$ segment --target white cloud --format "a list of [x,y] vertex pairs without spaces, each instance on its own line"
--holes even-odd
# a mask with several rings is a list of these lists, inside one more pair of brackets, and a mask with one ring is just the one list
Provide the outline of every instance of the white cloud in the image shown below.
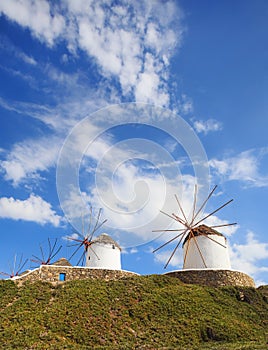
[[[167,106],[170,102],[170,95],[168,89],[168,72],[169,60],[175,48],[181,44],[182,39],[183,27],[181,22],[182,14],[178,6],[172,1],[138,2],[130,3],[124,0],[117,5],[111,5],[109,1],[94,2],[90,1],[66,1],[56,5],[52,2],[41,0],[40,2],[12,0],[0,3],[0,13],[25,28],[29,29],[33,36],[51,47],[59,41],[65,42],[69,51],[68,56],[73,55],[72,59],[78,58],[79,53],[82,49],[97,65],[97,69],[104,78],[96,91],[86,87],[79,72],[71,75],[64,73],[52,66],[37,62],[31,57],[13,47],[13,51],[25,62],[35,66],[46,75],[41,85],[34,81],[30,81],[31,76],[21,76],[20,71],[13,72],[28,82],[35,88],[50,90],[53,84],[53,97],[60,102],[56,107],[0,99],[0,105],[9,110],[41,120],[58,136],[51,137],[48,143],[46,138],[24,141],[14,145],[10,152],[0,164],[6,180],[11,180],[15,186],[27,178],[37,177],[40,172],[45,171],[54,166],[59,146],[72,126],[82,117],[108,104],[106,100],[119,103],[122,94],[131,98]],[[113,79],[117,79],[119,84],[109,84]],[[58,86],[60,91],[59,96],[55,92]]]
[[76,233],[71,233],[73,234],[63,236],[62,239],[69,242],[70,244],[70,240],[75,240],[79,239],[79,235]]
[[[177,269],[181,268],[183,264],[183,255],[181,247],[178,247],[178,248],[174,254],[168,265],[168,267],[173,267]],[[163,251],[158,251],[154,253],[154,260],[155,262],[164,266],[165,266],[171,255],[173,251],[174,250],[167,250]],[[174,246],[173,249],[175,248]]]
[[7,68],[0,65],[0,68],[5,71],[10,75],[16,78],[18,78],[22,80],[28,84],[31,88],[35,89],[36,87],[36,81],[32,74],[26,74],[19,69]]
[[0,168],[4,174],[6,180],[12,181],[15,186],[19,184],[22,181],[28,178],[38,178],[37,172],[47,171],[50,167],[55,165],[57,159],[59,148],[59,142],[58,138],[50,137],[51,138],[46,138],[35,140],[30,139],[14,145],[12,149],[8,154],[6,160],[0,161]]
[[179,102],[179,110],[182,114],[186,115],[193,112],[194,106],[193,108],[193,103],[192,99],[187,96],[188,95],[182,94],[181,99]]
[[[160,212],[160,209],[169,214],[178,213],[182,217],[177,203],[174,194],[178,194],[187,219],[192,217],[195,178],[190,175],[183,175],[179,178],[168,178],[167,176],[163,179],[160,173],[153,173],[143,166],[141,162],[134,162],[136,158],[143,159],[144,155],[135,153],[131,150],[121,149],[114,147],[112,151],[108,148],[106,143],[105,147],[98,147],[99,150],[103,149],[107,160],[102,165],[98,165],[96,178],[100,180],[87,188],[87,192],[90,193],[88,200],[96,207],[100,206],[104,208],[104,217],[108,218],[108,226],[114,229],[122,230],[117,239],[121,239],[120,235],[124,235],[123,239],[127,240],[127,235],[137,238],[137,241],[149,241],[153,239],[160,241],[167,240],[175,236],[174,232],[167,232],[160,236],[160,232],[156,234],[151,231],[156,229],[177,228],[181,228],[180,224],[174,220],[168,218]],[[228,221],[219,219],[215,214],[205,222],[209,225],[221,225],[229,222]],[[221,232],[230,235],[234,233],[238,226],[224,227],[220,229]],[[103,155],[91,153],[90,156],[97,157],[96,159],[102,159]],[[196,218],[195,223],[207,214],[203,212],[203,216]],[[198,196],[198,207],[202,204]],[[151,153],[149,158],[154,159]],[[158,164],[154,165],[158,168]]]
[[27,54],[20,52],[22,53],[19,53],[20,58],[26,63],[34,66],[38,64],[37,63],[35,59],[31,56],[25,55]]
[[[71,159],[77,159],[77,149],[85,155],[80,165],[80,171],[83,180],[79,191],[73,191],[77,187],[69,188],[63,187],[64,194],[61,201],[66,215],[74,221],[76,229],[80,228],[81,214],[87,205],[91,205],[95,208],[103,207],[103,217],[108,219],[107,225],[112,231],[116,231],[116,238],[122,246],[135,246],[154,239],[161,241],[174,237],[173,233],[166,233],[160,237],[160,233],[153,233],[153,229],[165,229],[169,227],[180,228],[180,224],[160,213],[160,208],[170,215],[180,211],[174,195],[178,193],[187,217],[191,215],[193,204],[195,178],[191,175],[169,176],[175,173],[170,163],[165,173],[163,163],[168,160],[164,158],[160,154],[161,147],[150,148],[148,142],[137,140],[128,140],[117,142],[110,136],[104,138],[100,137],[94,140],[86,150],[88,136],[98,134],[98,127],[93,127],[89,121],[79,131],[72,141],[72,146],[68,148],[67,157]],[[207,222],[214,225],[227,223],[214,215]],[[222,233],[232,234],[236,228],[221,229]],[[174,162],[173,167],[177,169],[178,164]],[[202,205],[200,200],[198,195],[198,205]],[[66,186],[66,182],[61,178],[62,183]],[[73,156],[70,152],[74,152]]]
[[123,254],[134,254],[138,253],[138,249],[136,248],[125,249],[123,248],[121,252]]
[[221,160],[215,159],[210,159],[209,163],[211,167],[215,172],[215,174],[226,180],[233,180],[242,181],[251,186],[259,187],[268,186],[268,175],[262,175],[260,171],[261,166],[260,162],[267,153],[267,149],[263,149],[257,150],[252,149],[243,152],[235,156],[231,157],[227,157]]
[[[46,171],[55,166],[58,158],[59,152],[63,144],[67,131],[77,123],[78,116],[82,109],[78,103],[69,103],[68,106],[64,106],[54,110],[46,107],[33,104],[19,103],[12,105],[0,99],[0,105],[19,113],[26,112],[31,116],[43,122],[50,127],[54,133],[50,136],[33,139],[27,139],[14,145],[9,152],[2,150],[0,164],[0,170],[4,175],[5,180],[10,181],[16,186],[29,179],[40,179],[40,173]],[[98,133],[98,128],[90,123],[86,127],[81,130],[73,145],[74,153],[78,151],[89,137]],[[110,146],[104,139],[95,144],[96,148],[90,148],[88,152],[93,153],[87,155],[97,159]],[[91,100],[87,105],[86,101],[83,108],[93,109]],[[71,117],[67,118],[63,118],[64,114]],[[98,100],[94,101],[98,104]],[[81,152],[85,151],[82,148]]]
[[12,41],[7,38],[3,36],[1,38],[0,47],[3,51],[4,50],[7,55],[7,56],[12,57],[16,56],[15,57],[21,60],[27,64],[31,64],[29,65],[35,66],[37,65],[37,61],[30,55],[29,55],[24,52],[19,48],[12,43]]
[[130,254],[134,254],[138,253],[138,250],[136,248],[132,248],[131,250],[130,248]]
[[7,1],[0,1],[0,12],[9,18],[9,19],[30,30],[32,34],[40,40],[46,42],[49,46],[53,45],[56,38],[62,33],[64,26],[64,19],[61,15],[56,13],[52,14],[49,3],[44,0],[35,1],[29,0],[19,1],[21,0],[11,0]]
[[268,243],[258,241],[255,233],[248,231],[246,238],[246,244],[238,244],[236,243],[232,245],[230,250],[231,262],[232,268],[243,271],[252,276],[258,278],[264,272],[268,272],[268,266],[261,266],[261,261],[268,258]]
[[[124,95],[134,93],[136,100],[148,102],[156,101],[162,105],[166,105],[169,101],[167,97],[167,74],[166,69],[169,64],[170,52],[181,42],[182,32],[176,35],[172,25],[176,18],[175,13],[180,11],[172,2],[165,4],[158,1],[150,4],[145,2],[139,4],[122,1],[121,5],[104,9],[103,3],[94,4],[87,12],[83,3],[75,6],[71,3],[67,3],[73,28],[77,28],[77,33],[72,33],[72,42],[85,51],[95,59],[103,75],[107,77],[112,76],[118,77]],[[166,17],[165,25],[161,24],[161,17]],[[169,11],[168,16],[166,12],[172,4],[173,12]],[[162,9],[161,14],[158,8]]]
[[153,55],[148,52],[145,57],[144,70],[138,74],[137,83],[135,87],[135,97],[137,101],[148,102],[157,101],[157,104],[161,106],[169,106],[169,95],[166,88],[166,83],[164,78],[163,80],[163,73],[161,78],[160,72],[164,73],[164,68],[162,63],[159,61],[158,66]]
[[[77,79],[76,76],[69,77],[50,67],[46,72],[49,77],[53,80],[53,84],[61,82],[65,89],[67,84],[70,88],[70,90],[76,91],[79,96],[79,99],[76,95],[70,96],[66,99],[62,96],[61,96],[58,104],[54,107],[46,105],[17,101],[12,101],[4,99],[0,97],[0,106],[7,110],[15,112],[23,116],[34,118],[44,123],[53,132],[58,135],[62,135],[62,141],[64,141],[67,132],[83,117],[92,113],[101,108],[105,107],[107,103],[103,97],[101,91],[95,92],[83,86],[82,87],[76,84]],[[39,138],[35,140],[39,143]]]
[[[44,137],[31,138],[15,144],[9,151],[1,151],[0,170],[4,175],[5,180],[11,181],[15,187],[24,181],[36,179],[40,179],[40,173],[46,171],[55,166],[58,158],[59,152],[63,144],[66,134],[79,120],[81,116],[93,111],[99,105],[103,105],[102,100],[97,97],[92,100],[81,96],[80,101],[70,101],[60,104],[54,108],[31,103],[17,102],[13,102],[7,101],[0,98],[0,105],[4,108],[15,112],[24,115],[37,119],[41,121],[50,128],[51,133]],[[84,137],[87,141],[90,135],[97,133],[97,128],[89,123],[87,128],[83,129],[75,141],[74,146],[75,151],[79,148]],[[95,150],[99,152],[98,146]]]
[[203,133],[206,135],[210,132],[212,132],[219,131],[223,129],[222,123],[214,119],[209,119],[204,121],[202,120],[195,120],[193,123],[194,127],[198,134],[199,133]]
[[42,225],[49,223],[55,226],[59,226],[61,219],[51,207],[51,204],[47,202],[40,197],[33,194],[31,194],[30,197],[24,200],[15,199],[12,197],[0,197],[0,218],[6,218],[16,220],[21,220],[30,221],[38,223]]
[[[73,219],[72,222],[75,220],[76,229],[78,229],[80,233],[84,234],[82,227],[82,215],[88,215],[87,211],[85,214],[85,203],[89,205],[93,204],[91,201],[91,197],[84,192],[82,192],[78,195],[74,190],[70,189],[69,188],[68,197],[62,204],[64,207],[65,212],[65,216],[68,221],[71,217]],[[81,202],[81,196],[83,200],[83,202]]]
[[[91,130],[89,122],[88,127],[84,127],[73,141],[74,148],[79,149],[85,154],[80,170],[85,180],[79,193],[73,192],[72,188],[68,188],[68,196],[64,197],[62,203],[68,217],[73,217],[76,223],[84,207],[83,202],[90,204],[95,208],[101,207],[105,210],[102,216],[108,219],[108,227],[119,232],[117,237],[125,247],[126,241],[133,238],[134,246],[136,237],[140,244],[160,236],[152,232],[153,229],[165,228],[170,224],[170,220],[158,211],[163,208],[169,214],[178,209],[174,195],[184,185],[183,200],[186,213],[191,210],[194,185],[194,177],[187,175],[176,178],[161,175],[162,170],[160,165],[160,171],[152,170],[152,164],[158,170],[159,154],[159,145],[152,154],[147,143],[133,140],[128,140],[113,144],[114,140],[110,138],[97,138],[86,151],[83,147],[84,140],[88,140],[88,135],[93,131],[94,135],[96,130]],[[150,160],[148,169],[146,160]],[[150,223],[155,220],[154,227]],[[160,157],[161,162],[166,160]],[[177,163],[172,166],[177,168]]]
[[[214,215],[211,216],[203,222],[201,223],[211,227],[212,226],[216,226],[223,225],[229,223],[229,221],[227,220],[223,220]],[[223,234],[227,236],[231,236],[232,235],[238,230],[240,226],[238,225],[234,225],[230,226],[227,226],[215,228],[215,230],[216,230]],[[204,217],[209,214],[205,214],[204,212],[203,217]]]
[[[156,103],[167,107],[170,101],[168,87],[168,70],[170,57],[176,47],[181,45],[183,35],[182,12],[174,1],[134,2],[123,0],[116,5],[112,5],[109,0],[96,2],[88,1],[65,1],[59,4],[42,0],[35,2],[31,0],[11,0],[0,4],[0,12],[13,21],[24,27],[29,29],[33,36],[50,46],[55,45],[57,41],[65,42],[68,51],[76,57],[81,49],[96,63],[99,72],[107,79],[114,78],[119,82],[121,93],[125,96],[135,97],[139,101]],[[29,64],[34,64],[34,60],[25,56]]]

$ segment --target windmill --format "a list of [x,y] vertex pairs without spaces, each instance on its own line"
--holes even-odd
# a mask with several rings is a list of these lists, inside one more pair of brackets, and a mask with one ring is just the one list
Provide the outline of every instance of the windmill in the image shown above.
[[51,244],[51,242],[49,238],[48,239],[48,248],[47,252],[44,252],[44,250],[40,244],[39,248],[40,247],[41,256],[39,257],[32,255],[33,256],[33,260],[32,258],[31,261],[38,264],[39,265],[50,265],[53,258],[58,254],[62,247],[62,246],[57,247],[57,237],[55,240],[53,244]]
[[[1,275],[5,276],[9,278],[13,278],[19,276],[20,272],[21,272],[28,261],[28,259],[23,260],[23,256],[22,254],[18,262],[17,259],[17,255],[15,254],[13,263],[13,267],[9,264],[10,269],[10,273],[4,272],[0,272],[0,276]],[[17,261],[18,263],[17,265]]]
[[[226,238],[214,229],[217,228],[235,225],[238,223],[229,223],[211,226],[201,225],[200,224],[217,212],[222,209],[233,201],[233,199],[228,201],[210,213],[198,220],[198,216],[216,190],[217,186],[214,187],[198,210],[196,207],[197,201],[197,187],[195,184],[192,214],[189,220],[187,218],[177,195],[174,195],[182,217],[174,213],[170,215],[162,211],[162,213],[183,226],[183,228],[173,229],[155,230],[152,232],[179,232],[176,236],[169,240],[153,251],[155,252],[172,242],[178,239],[178,242],[172,252],[164,267],[165,269],[167,267],[179,246],[180,246],[181,242],[184,250],[183,268],[201,268],[218,267],[217,258],[223,266],[229,267],[229,256],[227,251]],[[220,261],[222,258],[224,262]]]
[[103,233],[96,238],[91,242],[94,243],[94,254],[91,255],[87,254],[86,257],[86,266],[95,269],[117,270],[121,270],[121,248],[117,242],[112,239],[107,233]]
[[71,256],[69,260],[71,260],[81,249],[82,247],[83,251],[77,263],[77,265],[82,264],[80,265],[84,266],[86,256],[89,257],[92,252],[96,257],[99,261],[99,257],[96,252],[92,249],[92,244],[95,242],[92,240],[94,235],[107,221],[107,219],[101,222],[100,221],[102,210],[101,208],[99,209],[97,217],[97,218],[94,225],[93,221],[93,211],[91,206],[90,208],[89,223],[86,231],[85,228],[84,216],[82,216],[82,233],[80,233],[76,232],[77,238],[71,237],[67,237],[68,240],[76,242],[73,244],[69,246],[75,246],[77,247]]

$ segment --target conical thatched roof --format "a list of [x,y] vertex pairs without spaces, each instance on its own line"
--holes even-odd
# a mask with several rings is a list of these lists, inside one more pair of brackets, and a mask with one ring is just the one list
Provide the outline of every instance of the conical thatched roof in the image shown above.
[[60,258],[60,259],[53,263],[52,265],[61,266],[72,266],[70,262],[65,258]]
[[113,245],[119,249],[121,250],[121,248],[118,243],[113,240],[108,234],[104,233],[102,234],[95,239],[92,243],[97,243]]
[[[198,226],[192,229],[191,232],[195,235],[193,236],[206,235],[214,235],[223,236],[223,237],[225,236],[212,228],[203,224],[203,225]],[[190,232],[186,237],[184,241],[182,247],[186,243],[191,236],[190,237]]]

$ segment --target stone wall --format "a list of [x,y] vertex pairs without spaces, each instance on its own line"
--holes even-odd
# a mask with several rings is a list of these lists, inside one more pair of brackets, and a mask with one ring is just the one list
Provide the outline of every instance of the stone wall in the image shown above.
[[204,269],[200,269],[196,270],[180,270],[166,273],[167,276],[179,278],[183,282],[189,284],[196,284],[206,286],[220,287],[221,286],[236,286],[255,287],[254,281],[251,277],[244,273],[238,271],[228,270],[220,270],[214,269],[216,270]]
[[110,280],[123,278],[132,276],[137,274],[132,272],[121,270],[114,270],[94,269],[83,267],[57,266],[55,265],[41,265],[40,267],[34,270],[27,272],[20,276],[12,279],[15,283],[21,284],[27,281],[44,281],[54,283],[61,283],[60,274],[64,274],[65,281],[77,280],[88,279],[97,279]]
[[[132,272],[121,270],[94,269],[86,267],[58,266],[54,265],[41,265],[40,267],[34,270],[27,272],[20,276],[12,279],[15,282],[20,285],[27,281],[44,281],[54,283],[63,283],[60,279],[60,274],[64,274],[65,281],[89,279],[117,280],[122,278],[129,277],[138,274]],[[205,269],[198,269],[194,270],[178,270],[164,274],[171,277],[179,278],[183,283],[217,287],[224,286],[236,286],[255,287],[254,280],[246,274],[238,271],[229,270]]]

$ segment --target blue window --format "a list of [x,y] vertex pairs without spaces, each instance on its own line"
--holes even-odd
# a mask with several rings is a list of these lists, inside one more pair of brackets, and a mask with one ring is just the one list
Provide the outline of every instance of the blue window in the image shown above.
[[66,279],[66,273],[60,273],[59,276],[59,281],[65,281]]

